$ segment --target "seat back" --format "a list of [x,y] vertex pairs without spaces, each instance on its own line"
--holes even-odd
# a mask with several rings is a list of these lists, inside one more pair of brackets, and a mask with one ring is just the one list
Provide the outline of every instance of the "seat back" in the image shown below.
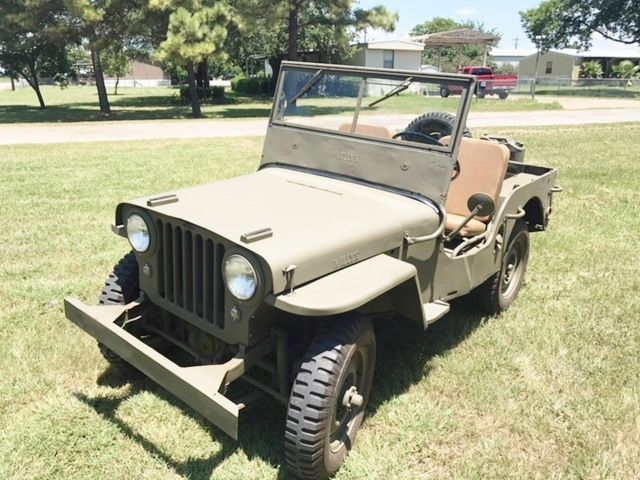
[[[393,135],[393,132],[385,126],[362,124],[358,123],[354,133],[372,137],[378,137],[390,139]],[[344,123],[339,126],[339,131],[348,133],[351,132],[352,123]]]
[[[451,182],[445,206],[447,212],[463,216],[467,216],[470,212],[467,206],[468,199],[474,194],[483,193],[491,197],[496,205],[505,176],[509,159],[509,151],[507,147],[496,142],[485,140],[464,137],[461,141],[458,156],[460,171],[459,175]],[[445,144],[449,143],[450,137],[443,137],[440,141]],[[487,221],[490,217],[474,217],[481,221]]]

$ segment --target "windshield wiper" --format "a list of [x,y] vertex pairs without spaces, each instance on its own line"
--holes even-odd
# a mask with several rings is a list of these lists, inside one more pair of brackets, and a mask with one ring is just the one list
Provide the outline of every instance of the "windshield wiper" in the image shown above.
[[413,82],[413,77],[408,77],[403,83],[392,90],[385,95],[381,98],[374,101],[367,106],[372,107],[382,102],[387,99],[400,93],[408,88]]
[[321,79],[324,73],[324,70],[318,70],[308,82],[304,85],[300,91],[289,100],[290,103],[293,103],[312,89]]

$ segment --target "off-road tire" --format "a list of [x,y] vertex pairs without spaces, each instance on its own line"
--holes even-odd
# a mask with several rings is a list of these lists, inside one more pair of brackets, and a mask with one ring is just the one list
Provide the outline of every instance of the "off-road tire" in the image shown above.
[[[451,135],[455,126],[456,116],[445,112],[430,112],[416,118],[407,125],[404,131],[413,131],[430,136],[435,139],[438,140],[443,137]],[[463,135],[467,137],[471,137],[471,131],[465,127]]]
[[[514,226],[501,262],[500,270],[476,289],[476,298],[481,308],[489,314],[497,314],[507,309],[515,301],[524,282],[528,262],[530,241],[527,223],[519,219]],[[513,266],[509,272],[510,266]]]
[[[286,463],[297,477],[307,480],[322,480],[328,478],[338,470],[353,444],[362,421],[371,389],[375,360],[375,336],[370,320],[355,314],[337,318],[328,329],[318,334],[307,351],[293,385],[288,406],[284,442]],[[362,395],[363,402],[360,407],[343,407],[342,402],[347,388],[355,380],[358,394]],[[338,423],[342,426],[332,433],[332,427]],[[362,369],[359,377],[357,373],[358,364]],[[343,418],[341,422],[336,421],[338,414]]]
[[505,100],[509,96],[509,92],[507,91],[500,91],[498,94],[498,95],[501,100]]
[[[112,273],[108,276],[99,298],[99,304],[106,305],[126,304],[138,298],[139,294],[139,271],[136,257],[133,252],[130,252],[122,258],[114,268]],[[99,351],[107,361],[116,366],[124,366],[128,365],[124,360],[98,341]]]

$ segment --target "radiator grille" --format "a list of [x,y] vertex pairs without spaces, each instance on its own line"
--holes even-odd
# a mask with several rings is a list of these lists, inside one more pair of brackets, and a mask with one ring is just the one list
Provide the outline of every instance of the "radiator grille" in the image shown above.
[[224,329],[224,289],[221,264],[224,253],[224,245],[189,228],[166,221],[157,220],[157,229],[159,238],[158,261],[158,284],[159,296],[168,302],[199,318]]

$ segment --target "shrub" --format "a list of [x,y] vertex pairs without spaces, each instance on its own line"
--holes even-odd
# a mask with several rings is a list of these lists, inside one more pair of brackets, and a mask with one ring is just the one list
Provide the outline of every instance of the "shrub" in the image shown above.
[[231,86],[233,91],[245,95],[256,95],[267,94],[272,95],[275,90],[276,79],[272,76],[257,75],[253,76],[238,76],[231,81]]
[[[224,87],[219,86],[208,87],[197,87],[198,96],[201,103],[205,103],[216,104],[223,103],[225,98],[224,93]],[[188,85],[184,85],[180,87],[180,99],[183,105],[191,102],[190,90]]]

